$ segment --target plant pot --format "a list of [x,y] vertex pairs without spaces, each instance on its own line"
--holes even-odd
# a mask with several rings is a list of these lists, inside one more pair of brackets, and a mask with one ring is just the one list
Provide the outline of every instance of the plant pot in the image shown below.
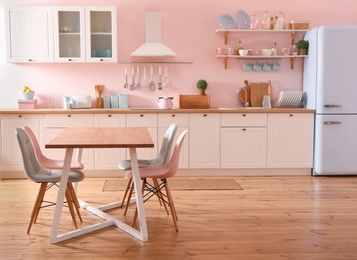
[[299,55],[307,55],[308,51],[307,49],[299,49]]
[[205,90],[206,89],[198,89],[200,95],[206,95]]

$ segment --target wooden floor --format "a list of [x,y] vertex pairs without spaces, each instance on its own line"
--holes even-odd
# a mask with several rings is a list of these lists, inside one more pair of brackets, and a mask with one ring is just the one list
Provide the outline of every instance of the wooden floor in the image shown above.
[[[32,207],[39,185],[26,180],[0,180],[0,259],[87,259],[255,259],[357,259],[357,177],[305,177],[234,177],[244,190],[172,191],[179,217],[179,232],[175,232],[171,216],[167,216],[156,200],[145,203],[149,236],[149,241],[144,243],[113,227],[56,244],[49,244],[50,229],[54,208],[42,209],[37,223],[33,225],[30,236],[26,231]],[[111,202],[121,197],[122,192],[102,192],[105,179],[86,179],[79,185],[78,196],[93,204]],[[61,231],[71,230],[73,226],[66,207],[63,212],[64,216],[61,222]],[[101,220],[81,208],[83,220],[82,227]],[[109,212],[130,223],[133,212],[133,206],[125,219],[120,208]],[[48,192],[48,197],[54,198],[58,192],[55,188]]]

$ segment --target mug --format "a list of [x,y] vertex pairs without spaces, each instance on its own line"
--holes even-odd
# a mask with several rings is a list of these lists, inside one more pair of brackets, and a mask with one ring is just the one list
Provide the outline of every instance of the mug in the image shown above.
[[249,64],[249,62],[246,62],[243,66],[243,70],[246,71],[251,71],[252,70],[252,66],[253,65]]
[[227,48],[227,54],[230,55],[234,55],[234,48]]
[[268,61],[266,61],[262,68],[263,68],[263,70],[267,71],[271,71],[271,66]]
[[272,67],[273,70],[276,71],[280,71],[281,70],[281,66],[279,62],[277,60]]
[[220,55],[225,55],[226,53],[226,49],[224,48],[217,48],[216,51],[217,54]]
[[290,48],[283,48],[282,50],[282,54],[285,55],[289,55],[290,53]]
[[253,70],[257,71],[261,71],[262,67],[258,62],[257,60],[256,62],[253,66]]

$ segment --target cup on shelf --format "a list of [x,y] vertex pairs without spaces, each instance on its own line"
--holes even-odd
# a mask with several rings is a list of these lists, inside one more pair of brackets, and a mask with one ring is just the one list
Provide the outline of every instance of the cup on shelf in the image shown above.
[[263,70],[267,71],[271,71],[271,66],[267,60],[263,66],[262,65]]
[[257,60],[253,66],[253,70],[256,71],[261,71],[262,67],[259,63]]
[[224,48],[217,48],[216,51],[217,55],[225,55],[226,53],[226,49]]
[[282,50],[282,54],[285,55],[290,55],[290,48],[283,48]]
[[281,66],[279,62],[277,61],[273,64],[272,69],[275,71],[280,71],[281,70]]
[[239,55],[242,56],[247,56],[248,54],[248,50],[246,49],[239,49]]
[[252,71],[252,67],[253,68],[251,64],[249,64],[248,60],[243,66],[243,70],[249,72],[247,71]]
[[227,48],[227,54],[230,55],[234,55],[234,48]]

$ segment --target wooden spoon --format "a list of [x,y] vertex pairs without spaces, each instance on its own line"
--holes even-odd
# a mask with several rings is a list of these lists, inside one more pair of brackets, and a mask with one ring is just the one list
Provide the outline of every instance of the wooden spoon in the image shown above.
[[101,108],[103,107],[102,94],[104,89],[104,85],[95,85],[96,98],[97,98],[96,102],[96,106],[97,108]]

